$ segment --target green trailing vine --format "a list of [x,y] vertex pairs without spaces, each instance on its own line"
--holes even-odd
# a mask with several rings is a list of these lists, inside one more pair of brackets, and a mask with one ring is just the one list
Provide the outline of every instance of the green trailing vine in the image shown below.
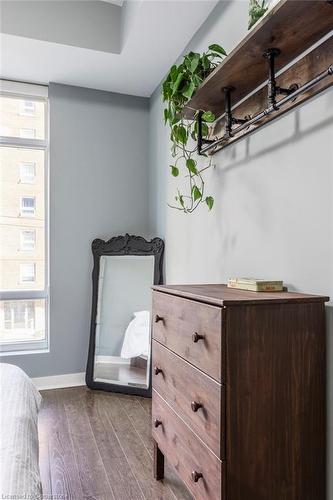
[[[202,54],[191,52],[185,55],[181,64],[172,66],[162,86],[163,102],[167,103],[164,113],[164,121],[170,128],[171,151],[173,160],[170,170],[172,176],[177,177],[183,174],[188,182],[184,192],[178,189],[175,197],[176,205],[169,206],[187,213],[192,213],[201,203],[205,203],[210,211],[214,204],[213,196],[205,194],[204,172],[213,166],[212,157],[207,155],[202,164],[198,165],[196,144],[197,138],[197,117],[199,110],[193,110],[192,119],[186,119],[185,108],[189,109],[188,103],[205,78],[215,69],[227,54],[219,44],[211,44],[207,51]],[[249,17],[249,30],[268,10],[266,0],[250,0]],[[211,111],[202,110],[202,136],[207,138],[210,133],[209,125],[215,121],[215,116]]]
[[248,29],[249,29],[265,14],[268,9],[268,7],[266,4],[266,0],[262,0],[260,3],[258,0],[250,0],[249,16],[249,20]]
[[[185,192],[178,190],[175,197],[176,205],[168,205],[186,213],[191,213],[202,203],[206,204],[209,210],[213,209],[214,199],[211,195],[206,195],[205,191],[204,172],[212,166],[212,157],[206,157],[202,165],[197,164],[196,145],[193,141],[197,140],[197,110],[192,119],[186,119],[184,111],[189,101],[197,89],[210,72],[217,67],[226,54],[225,50],[218,44],[209,45],[208,51],[202,54],[191,52],[185,56],[181,64],[172,66],[162,86],[163,101],[167,103],[164,113],[165,124],[169,124],[170,128],[171,150],[173,161],[170,170],[172,176],[177,177],[182,173],[188,182]],[[213,113],[202,109],[202,135],[206,138],[209,134],[209,125],[216,120]]]

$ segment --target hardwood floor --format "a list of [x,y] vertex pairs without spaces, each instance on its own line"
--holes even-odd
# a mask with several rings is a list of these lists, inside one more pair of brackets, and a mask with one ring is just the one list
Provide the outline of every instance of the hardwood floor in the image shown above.
[[91,390],[85,387],[41,391],[43,402],[39,420],[40,463],[44,495],[52,495],[59,500],[176,500],[191,500],[191,496],[171,468],[167,464],[164,482],[158,482],[153,479],[153,446],[151,436],[151,399],[109,393]]

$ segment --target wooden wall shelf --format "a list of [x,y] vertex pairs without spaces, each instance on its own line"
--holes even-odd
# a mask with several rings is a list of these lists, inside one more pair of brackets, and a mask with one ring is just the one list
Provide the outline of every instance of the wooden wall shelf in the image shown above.
[[[278,4],[262,18],[247,35],[211,74],[206,79],[189,102],[185,111],[185,117],[191,119],[199,110],[212,111],[218,118],[223,115],[226,104],[226,100],[223,89],[227,87],[232,87],[231,98],[231,107],[235,108],[239,102],[268,80],[268,62],[263,56],[267,49],[278,48],[281,52],[275,59],[275,72],[278,72],[311,47],[323,37],[329,34],[333,27],[333,1],[325,0],[281,0]],[[333,36],[314,50],[312,56],[307,55],[295,64],[295,70],[293,65],[284,73],[283,84],[289,86],[294,83],[300,87],[316,77],[321,72],[333,66]],[[333,77],[329,70],[323,80],[303,94],[299,94],[295,101],[290,101],[285,108],[273,113],[247,128],[239,133],[241,137],[276,117],[307,99],[316,93],[333,84]],[[247,106],[237,108],[237,116],[241,118],[247,115],[253,116],[272,104],[267,97],[268,91],[266,86],[246,100]],[[237,139],[231,135],[226,137],[219,144],[217,149],[203,144],[203,148],[213,153]],[[277,85],[283,87],[277,76]]]

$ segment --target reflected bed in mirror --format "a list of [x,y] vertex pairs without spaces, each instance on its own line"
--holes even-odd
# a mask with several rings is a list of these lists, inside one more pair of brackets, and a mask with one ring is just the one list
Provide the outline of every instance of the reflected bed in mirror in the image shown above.
[[162,262],[164,246],[163,241],[158,238],[148,241],[141,237],[126,235],[112,238],[108,241],[97,239],[91,244],[94,258],[93,281],[93,295],[90,344],[87,367],[86,382],[89,388],[151,396],[151,286],[162,282]]

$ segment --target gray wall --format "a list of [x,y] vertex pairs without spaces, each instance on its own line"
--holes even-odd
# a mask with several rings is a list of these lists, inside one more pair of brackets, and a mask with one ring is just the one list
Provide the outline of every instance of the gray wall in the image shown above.
[[51,144],[50,159],[51,184],[50,203],[50,235],[51,309],[50,322],[51,340],[50,353],[32,354],[7,357],[1,360],[20,366],[32,377],[81,372],[85,371],[90,326],[92,257],[90,246],[93,239],[99,237],[104,239],[127,232],[147,236],[148,206],[148,160],[147,153],[148,131],[148,99],[139,98],[55,84],[51,84],[49,89],[50,101],[50,140]]
[[[166,283],[224,282],[231,276],[251,275],[262,277],[282,278],[291,289],[333,296],[333,91],[329,90],[288,115],[260,130],[255,134],[215,156],[216,167],[207,177],[207,189],[214,195],[216,204],[211,214],[204,206],[191,216],[167,208],[166,201],[172,201],[179,181],[171,177],[169,171],[170,157],[169,152],[168,129],[163,125],[160,89],[156,89],[150,104],[150,227],[166,242]],[[237,1],[224,4],[220,3],[193,39],[185,51],[194,50],[203,51],[212,42],[221,43],[229,52],[246,32],[248,2]],[[332,303],[327,307],[328,327],[329,425],[330,465],[332,469],[333,424],[333,311]],[[333,483],[329,492],[333,499]]]

